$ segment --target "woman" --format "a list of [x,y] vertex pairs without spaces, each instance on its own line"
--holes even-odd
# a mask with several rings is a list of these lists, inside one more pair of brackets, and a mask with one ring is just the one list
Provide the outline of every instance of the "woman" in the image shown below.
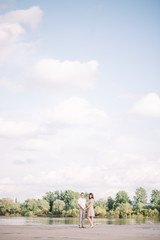
[[90,227],[93,228],[93,219],[95,215],[93,206],[94,200],[94,198],[93,193],[90,193],[89,196],[89,200],[87,208],[88,212],[87,213],[87,219],[88,219],[90,223]]

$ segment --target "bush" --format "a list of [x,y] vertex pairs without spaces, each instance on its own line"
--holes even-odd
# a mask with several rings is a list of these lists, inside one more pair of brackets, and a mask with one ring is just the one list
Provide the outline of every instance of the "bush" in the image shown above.
[[20,204],[18,203],[13,202],[12,200],[7,198],[4,198],[0,200],[0,215],[11,215],[9,214],[15,215],[21,213],[21,211]]
[[27,211],[29,212],[25,212],[24,216],[29,216],[30,217],[34,216],[34,215],[33,211]]
[[62,216],[65,217],[78,217],[79,213],[79,210],[77,209],[68,209],[70,210],[65,210],[62,212]]
[[53,209],[53,214],[60,215],[61,215],[63,210],[65,206],[65,205],[64,201],[58,199],[54,202]]
[[95,215],[101,217],[107,216],[106,215],[106,210],[105,209],[98,206],[96,206],[95,209]]
[[115,211],[113,210],[111,210],[107,212],[107,216],[113,216],[111,217],[115,216]]
[[153,209],[143,209],[142,212],[144,216],[149,217],[159,216],[159,213],[157,209],[151,210]]
[[43,216],[43,211],[41,209],[37,209],[36,214],[38,216]]

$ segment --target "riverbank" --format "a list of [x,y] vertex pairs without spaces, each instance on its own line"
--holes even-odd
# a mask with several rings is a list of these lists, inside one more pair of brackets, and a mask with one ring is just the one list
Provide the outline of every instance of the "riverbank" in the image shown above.
[[25,225],[21,226],[5,225],[0,225],[0,239],[5,240],[15,240],[19,239],[20,240],[45,239],[74,240],[72,239],[87,240],[126,240],[160,240],[160,224],[147,224],[125,225],[99,225],[101,224],[93,226],[95,227],[90,229],[88,225],[85,229],[80,229],[75,225]]

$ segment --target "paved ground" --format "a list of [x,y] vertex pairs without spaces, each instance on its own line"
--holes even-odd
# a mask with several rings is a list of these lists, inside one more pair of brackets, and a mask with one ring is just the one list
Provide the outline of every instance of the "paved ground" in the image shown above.
[[92,229],[88,227],[84,229],[80,229],[73,225],[19,225],[21,226],[15,225],[0,225],[0,240],[32,240],[45,239],[52,240],[50,239],[56,240],[54,239],[61,240],[74,240],[72,239],[79,240],[119,240],[160,240],[160,224],[137,224],[135,225],[97,225]]

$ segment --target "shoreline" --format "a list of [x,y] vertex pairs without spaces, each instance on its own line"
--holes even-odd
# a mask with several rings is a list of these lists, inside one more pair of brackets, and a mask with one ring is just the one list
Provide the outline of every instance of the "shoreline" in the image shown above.
[[85,229],[81,229],[76,225],[0,225],[0,239],[5,240],[17,240],[47,239],[74,240],[72,239],[91,240],[129,240],[156,240],[160,240],[160,224],[153,223],[155,224],[137,224],[129,225],[131,224],[125,225],[110,225],[98,224],[91,228],[87,225]]

